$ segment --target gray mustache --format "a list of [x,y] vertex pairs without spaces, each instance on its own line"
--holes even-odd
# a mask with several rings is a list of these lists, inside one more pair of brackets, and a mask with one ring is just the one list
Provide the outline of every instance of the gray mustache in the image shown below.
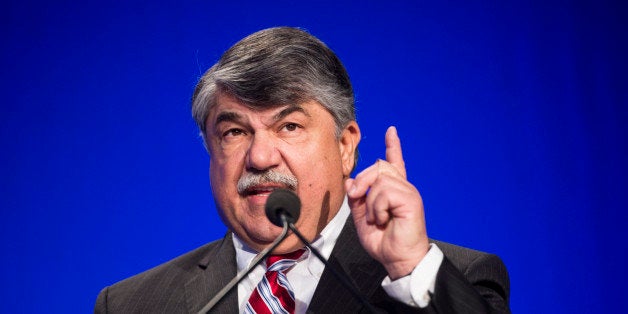
[[284,185],[288,188],[295,191],[298,185],[298,181],[296,177],[290,174],[286,174],[270,170],[264,172],[258,173],[252,173],[248,172],[243,174],[238,181],[237,186],[237,190],[239,194],[243,194],[252,186],[258,185],[262,184],[273,183]]

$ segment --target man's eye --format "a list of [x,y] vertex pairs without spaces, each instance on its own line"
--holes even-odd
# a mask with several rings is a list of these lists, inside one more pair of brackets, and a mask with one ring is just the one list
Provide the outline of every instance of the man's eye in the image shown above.
[[236,136],[243,135],[244,133],[244,131],[240,129],[230,129],[223,133],[223,137],[232,136]]
[[288,123],[284,125],[283,128],[288,131],[294,131],[300,126],[295,123]]

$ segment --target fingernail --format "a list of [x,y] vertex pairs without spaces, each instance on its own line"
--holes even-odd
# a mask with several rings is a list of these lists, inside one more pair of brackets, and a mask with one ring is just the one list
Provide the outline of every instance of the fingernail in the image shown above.
[[354,195],[356,190],[357,190],[357,187],[354,185],[352,185],[352,186],[349,191],[349,193],[348,191],[349,196],[353,196]]

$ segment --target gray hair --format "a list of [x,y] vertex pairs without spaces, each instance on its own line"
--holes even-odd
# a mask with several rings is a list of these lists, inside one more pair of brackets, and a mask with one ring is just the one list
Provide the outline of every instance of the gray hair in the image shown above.
[[203,75],[196,86],[192,100],[192,114],[204,138],[206,134],[205,123],[211,109],[215,104],[218,93],[228,93],[252,108],[269,108],[312,100],[317,101],[333,115],[336,127],[335,133],[338,138],[347,124],[355,119],[354,95],[347,71],[338,58],[325,44],[305,31],[296,28],[278,27],[262,30],[250,35],[238,42],[223,54],[219,61]]

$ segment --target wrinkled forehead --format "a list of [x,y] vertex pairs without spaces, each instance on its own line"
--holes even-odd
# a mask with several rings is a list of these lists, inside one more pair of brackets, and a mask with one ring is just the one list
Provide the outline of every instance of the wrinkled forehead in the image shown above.
[[256,103],[254,104],[243,101],[232,95],[225,93],[221,93],[217,95],[214,105],[210,109],[207,119],[205,122],[207,129],[222,122],[235,121],[241,121],[251,116],[265,120],[272,121],[280,120],[290,114],[296,112],[300,112],[309,117],[309,112],[306,106],[301,103],[285,103],[263,104]]

